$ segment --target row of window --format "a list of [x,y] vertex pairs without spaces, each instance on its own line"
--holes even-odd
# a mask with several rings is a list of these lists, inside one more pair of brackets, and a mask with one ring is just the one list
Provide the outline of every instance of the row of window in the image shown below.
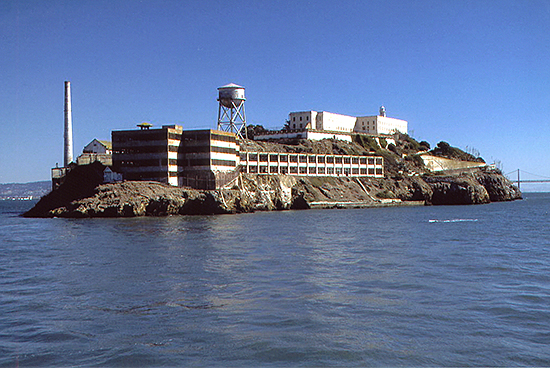
[[234,148],[223,147],[209,146],[208,145],[202,146],[171,146],[162,145],[160,146],[142,146],[134,147],[118,148],[114,150],[114,155],[125,154],[139,154],[162,153],[172,152],[187,153],[203,153],[208,152],[225,153],[237,155],[237,150]]
[[286,174],[319,175],[361,175],[368,176],[383,175],[383,170],[380,168],[340,168],[331,168],[299,167],[288,167],[268,166],[265,165],[261,166],[250,166],[247,172],[255,174],[257,173],[262,174],[281,174],[286,175]]
[[182,153],[206,153],[210,152],[219,153],[226,153],[236,155],[238,151],[234,148],[223,147],[211,146],[180,146],[179,149],[172,149],[172,146],[170,146],[170,151]]
[[[309,121],[309,115],[306,115],[306,121]],[[303,116],[300,116],[299,119],[299,121],[302,121],[303,120]],[[293,117],[293,122],[297,121],[296,120],[296,116]]]
[[151,130],[153,131],[145,130],[138,130],[136,131],[119,131],[121,132],[115,131],[112,132],[112,139],[113,143],[120,143],[136,141],[167,140],[167,130]]
[[178,165],[183,167],[204,166],[219,166],[236,167],[236,161],[231,160],[211,159],[205,158],[207,159],[201,158],[203,159],[196,159],[178,160]]
[[312,163],[345,164],[382,165],[383,161],[381,157],[365,157],[343,156],[306,155],[271,154],[267,153],[251,153],[247,155],[244,151],[240,156],[241,161],[245,162],[249,161],[252,162],[280,162],[284,163],[288,162],[295,163],[299,162],[302,163]]
[[236,161],[232,160],[225,160],[204,158],[182,159],[168,159],[164,158],[162,159],[153,159],[131,160],[118,160],[114,162],[114,166],[119,169],[126,167],[138,167],[142,168],[149,167],[167,167],[168,165],[175,166],[177,165],[186,167],[189,166],[204,166],[208,165],[223,166],[229,166],[236,167]]
[[[161,145],[159,146],[149,146],[127,147],[117,147],[112,151],[115,156],[118,154],[130,154],[153,153],[167,153],[168,149],[168,145]],[[169,147],[172,148],[172,146]]]

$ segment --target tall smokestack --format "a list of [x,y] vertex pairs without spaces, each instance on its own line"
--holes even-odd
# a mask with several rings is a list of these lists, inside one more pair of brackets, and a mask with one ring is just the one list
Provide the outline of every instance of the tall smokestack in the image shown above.
[[68,166],[73,160],[73,145],[72,122],[71,97],[70,81],[65,81],[65,93],[64,116],[64,167],[68,167]]

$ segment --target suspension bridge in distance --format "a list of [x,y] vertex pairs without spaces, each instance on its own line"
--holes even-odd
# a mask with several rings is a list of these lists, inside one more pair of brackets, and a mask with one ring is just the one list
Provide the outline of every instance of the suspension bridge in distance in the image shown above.
[[[518,169],[506,174],[506,175],[511,181],[517,184],[518,189],[520,189],[521,182],[522,183],[550,183],[550,177],[541,176],[536,174],[531,173]],[[523,174],[528,174],[526,175],[531,178],[528,179],[522,179],[521,176]],[[510,175],[513,175],[511,174],[515,174],[513,179]]]

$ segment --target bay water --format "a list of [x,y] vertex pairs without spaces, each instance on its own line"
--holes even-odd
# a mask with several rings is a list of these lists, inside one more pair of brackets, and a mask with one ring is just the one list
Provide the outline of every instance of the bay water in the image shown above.
[[215,216],[186,216],[109,219],[29,219],[18,216],[34,203],[21,201],[0,201],[0,367],[52,366],[450,366],[550,366],[550,193],[527,193],[522,201],[470,206],[447,206],[291,211]]

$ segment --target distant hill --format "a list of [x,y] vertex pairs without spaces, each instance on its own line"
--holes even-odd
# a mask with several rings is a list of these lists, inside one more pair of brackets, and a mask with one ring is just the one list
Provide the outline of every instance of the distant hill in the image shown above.
[[37,199],[51,191],[51,181],[38,181],[40,182],[20,183],[14,183],[0,184],[0,200],[11,199]]

